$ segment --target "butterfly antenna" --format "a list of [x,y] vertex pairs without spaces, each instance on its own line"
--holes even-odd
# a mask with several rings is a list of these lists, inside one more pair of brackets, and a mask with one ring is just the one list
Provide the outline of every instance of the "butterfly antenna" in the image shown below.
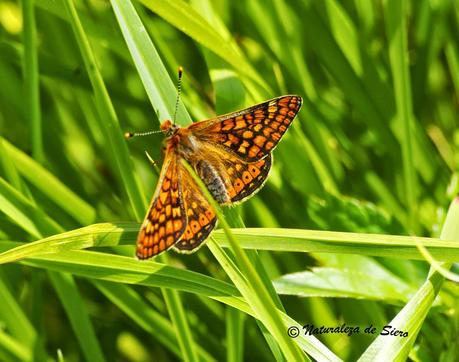
[[180,98],[181,92],[181,83],[182,79],[183,69],[180,65],[178,68],[178,76],[177,93],[177,97],[175,106],[175,110],[173,120],[173,124],[175,124],[176,116],[177,115]]
[[160,133],[163,131],[159,130],[155,130],[157,131],[152,131],[137,133],[127,132],[124,134],[124,138],[127,139],[128,139],[139,136],[147,136],[153,134]]

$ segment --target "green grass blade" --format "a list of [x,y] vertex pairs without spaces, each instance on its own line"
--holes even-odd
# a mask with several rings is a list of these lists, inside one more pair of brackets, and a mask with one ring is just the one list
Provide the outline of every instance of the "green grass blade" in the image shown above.
[[[436,260],[455,262],[459,260],[459,247],[455,241],[433,238],[376,234],[276,228],[245,228],[243,229],[230,229],[244,249],[298,252],[353,254],[404,259],[425,260],[417,248],[418,244],[425,246]],[[66,251],[92,247],[104,247],[120,245],[131,245],[138,233],[139,223],[111,223],[97,224],[48,237],[34,242],[22,245],[0,253],[0,264],[11,262],[26,258],[47,254],[60,253]],[[228,247],[229,244],[222,230],[215,230],[211,236],[222,246]]]
[[197,347],[193,339],[180,296],[176,291],[171,291],[163,288],[163,294],[166,305],[174,327],[182,354],[182,358],[186,361],[198,361],[197,352]]
[[8,361],[29,361],[32,359],[32,355],[31,350],[24,346],[18,339],[14,339],[1,329],[0,331],[0,356],[3,360]]
[[[168,74],[160,57],[133,6],[131,1],[111,0],[112,6],[125,40],[151,103],[157,112],[159,120],[172,119],[175,106],[176,94],[176,89]],[[180,102],[177,114],[177,123],[184,124],[191,123],[191,119],[182,102]]]
[[105,359],[99,345],[93,328],[81,297],[77,290],[76,285],[72,276],[59,273],[49,272],[48,274],[55,289],[66,311],[68,317],[85,356],[88,361],[105,361]]
[[[312,230],[282,229],[252,229],[248,228],[237,230],[233,228],[232,232],[244,248],[251,249],[281,251],[309,252],[313,253],[318,252],[346,254],[348,253],[361,255],[424,260],[421,254],[416,248],[417,241],[425,246],[437,260],[446,261],[459,261],[458,247],[456,243],[450,240],[444,241],[434,238],[414,237],[391,235],[322,231]],[[212,236],[223,246],[230,246],[221,232],[215,232]]]
[[[93,284],[108,298],[115,304],[138,325],[150,334],[157,340],[178,357],[180,357],[181,353],[179,348],[175,330],[172,324],[164,317],[153,309],[134,290],[124,285],[117,284],[101,281],[93,281]],[[201,361],[214,361],[215,359],[199,346],[197,346],[197,353]]]
[[456,96],[459,96],[459,52],[458,45],[454,44],[452,40],[449,40],[446,49],[446,57],[449,66],[453,84],[455,90]]
[[2,138],[3,146],[7,151],[6,155],[9,156],[16,167],[17,172],[25,179],[32,184],[51,200],[70,215],[82,225],[89,224],[95,221],[95,209],[79,197],[59,180],[50,172],[44,168],[31,158],[7,141]]
[[39,78],[36,33],[36,25],[35,21],[34,0],[25,0],[21,2],[24,20],[24,29],[23,33],[24,49],[24,74],[26,95],[25,100],[27,107],[30,124],[30,137],[32,148],[32,152],[34,159],[41,163],[44,161],[44,156],[42,136],[42,126],[40,104],[40,97]]
[[[243,276],[234,270],[234,264],[228,263],[223,259],[219,259],[220,264],[224,267],[227,272],[232,269],[230,276],[242,294],[257,314],[258,318],[262,321],[264,325],[277,341],[286,359],[299,361],[306,360],[306,356],[302,354],[295,343],[286,335],[284,326],[281,317],[269,292],[247,256],[231,232],[230,228],[223,215],[217,202],[214,200],[201,179],[197,176],[191,166],[183,160],[183,165],[193,177],[218,215],[218,219],[222,225],[226,237],[238,263],[243,272]],[[209,247],[215,253],[214,244],[210,243]]]
[[244,325],[245,315],[241,313],[235,309],[231,308],[226,308],[226,329],[227,351],[226,357],[228,362],[238,362],[243,361],[244,341]]
[[266,84],[251,65],[245,60],[235,46],[231,38],[227,39],[223,38],[192,6],[183,1],[179,0],[164,2],[160,2],[149,0],[139,0],[141,3],[177,28],[182,31],[230,64],[234,69],[253,81],[267,89],[268,93],[272,93]]
[[388,0],[385,7],[385,13],[387,34],[389,45],[389,55],[391,67],[397,112],[396,118],[403,124],[402,153],[404,176],[404,184],[406,196],[406,203],[408,210],[408,228],[413,234],[418,230],[417,201],[417,187],[416,172],[413,161],[414,117],[412,111],[412,107],[410,81],[408,64],[409,64],[407,43],[406,24],[405,18],[406,16],[407,2],[400,0]]
[[21,307],[15,299],[15,297],[10,291],[5,282],[6,278],[3,272],[0,271],[0,294],[2,297],[2,307],[0,310],[0,318],[11,335],[13,337],[22,341],[20,342],[32,349],[37,337],[37,333],[34,327]]
[[138,231],[138,224],[132,223],[118,225],[112,224],[97,224],[56,235],[34,242],[22,245],[5,253],[2,261],[9,262],[30,256],[42,254],[61,252],[69,250],[75,250],[87,248],[95,246],[114,246],[120,243],[131,243],[132,238]]
[[17,190],[0,178],[0,210],[18,225],[34,237],[38,239],[45,235],[63,231],[61,227],[36,205],[32,203]]
[[183,270],[158,263],[145,263],[141,264],[132,258],[128,257],[85,251],[73,251],[51,256],[44,255],[29,259],[24,263],[37,267],[53,271],[59,271],[89,278],[99,279],[121,283],[143,285],[153,287],[168,288],[210,296],[233,295],[238,295],[237,290],[231,285],[195,272]]
[[378,265],[374,265],[373,270],[361,270],[356,267],[352,271],[348,268],[318,267],[313,268],[311,272],[307,271],[288,274],[282,276],[274,280],[274,284],[277,292],[283,295],[295,295],[305,297],[328,297],[351,298],[373,300],[378,300],[388,303],[395,303],[406,302],[410,295],[414,294],[415,290],[393,275]]
[[128,196],[133,211],[138,221],[142,218],[146,207],[145,200],[139,186],[132,173],[132,168],[126,143],[119,125],[118,119],[103,80],[98,68],[95,57],[83,28],[72,0],[65,0],[64,4],[69,15],[71,24],[84,61],[85,67],[90,79],[93,89],[97,107],[99,114],[98,120],[108,139],[108,143],[117,168],[116,171],[122,185]]
[[25,185],[21,178],[13,159],[9,153],[6,143],[4,139],[0,137],[0,163],[3,169],[6,181],[8,181],[15,189],[19,190],[26,195],[30,195],[30,191]]
[[[436,272],[431,269],[428,278],[411,299],[389,324],[400,330],[408,332],[408,337],[404,338],[397,336],[378,336],[375,340],[361,356],[359,361],[381,361],[385,360],[400,361],[406,360],[421,328],[444,281],[443,277],[440,273]],[[456,244],[459,245],[459,196],[452,201],[442,230],[441,239],[455,240]],[[449,263],[441,266],[447,269],[451,267]]]

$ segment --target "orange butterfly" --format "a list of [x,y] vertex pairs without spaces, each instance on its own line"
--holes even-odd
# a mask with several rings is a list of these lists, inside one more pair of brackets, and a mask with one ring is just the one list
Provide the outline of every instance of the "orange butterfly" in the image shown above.
[[271,153],[287,130],[302,105],[302,97],[293,95],[286,95],[259,104],[243,110],[195,123],[183,128],[167,120],[162,123],[161,129],[167,137],[165,141],[165,157],[156,189],[148,212],[138,235],[136,255],[140,259],[150,258],[174,246],[178,252],[190,253],[195,251],[207,238],[215,226],[217,220],[215,212],[192,177],[180,161],[182,157],[192,166],[217,202],[222,205],[229,205],[245,200],[261,188],[266,180],[272,163]]

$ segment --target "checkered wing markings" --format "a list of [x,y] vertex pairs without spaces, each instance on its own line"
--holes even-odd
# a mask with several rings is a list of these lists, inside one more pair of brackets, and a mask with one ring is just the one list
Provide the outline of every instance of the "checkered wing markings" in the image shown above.
[[182,167],[180,170],[181,172],[181,177],[184,187],[183,195],[184,203],[187,219],[187,224],[186,229],[179,241],[174,246],[175,249],[180,252],[191,252],[196,251],[199,246],[205,241],[215,226],[217,219],[214,211],[201,190],[187,170]]
[[179,161],[171,149],[166,156],[161,172],[160,178],[151,205],[140,230],[137,241],[137,247],[136,254],[139,259],[146,259],[154,256],[166,250],[176,243],[185,231],[186,225],[186,217],[182,197],[181,185],[179,180],[178,163]]
[[276,98],[243,110],[218,117],[214,119],[193,124],[190,128],[204,140],[221,145],[222,145],[238,155],[244,160],[248,162],[254,162],[259,160],[271,152],[276,146],[287,130],[300,108],[302,103],[302,97],[290,95]]
[[270,170],[272,162],[272,157],[270,153],[266,157],[258,161],[247,163],[236,157],[232,156],[229,159],[225,160],[225,168],[230,184],[228,188],[230,198],[232,203],[242,201],[256,193],[264,185]]

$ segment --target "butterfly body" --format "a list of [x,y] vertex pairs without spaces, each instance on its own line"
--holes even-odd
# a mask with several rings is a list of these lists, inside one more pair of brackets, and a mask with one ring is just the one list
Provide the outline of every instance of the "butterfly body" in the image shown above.
[[182,163],[182,159],[187,161],[203,181],[215,200],[222,205],[231,205],[242,201],[256,193],[263,185],[267,178],[272,162],[271,152],[288,128],[301,106],[301,96],[282,96],[234,113],[195,123],[187,127],[181,127],[167,120],[162,123],[161,129],[166,135],[164,148],[165,157],[157,187],[151,205],[138,236],[136,254],[139,259],[149,258],[173,246],[180,252],[194,252],[210,234],[217,221],[215,212],[194,180]]
[[172,124],[169,120],[165,120],[161,126],[167,137],[165,140],[165,154],[175,152],[178,158],[183,158],[192,166],[206,185],[214,198],[221,204],[227,204],[231,202],[230,197],[225,186],[224,178],[226,172],[222,169],[218,167],[219,163],[212,155],[212,150],[206,150],[206,145],[201,143],[189,128],[184,128]]

